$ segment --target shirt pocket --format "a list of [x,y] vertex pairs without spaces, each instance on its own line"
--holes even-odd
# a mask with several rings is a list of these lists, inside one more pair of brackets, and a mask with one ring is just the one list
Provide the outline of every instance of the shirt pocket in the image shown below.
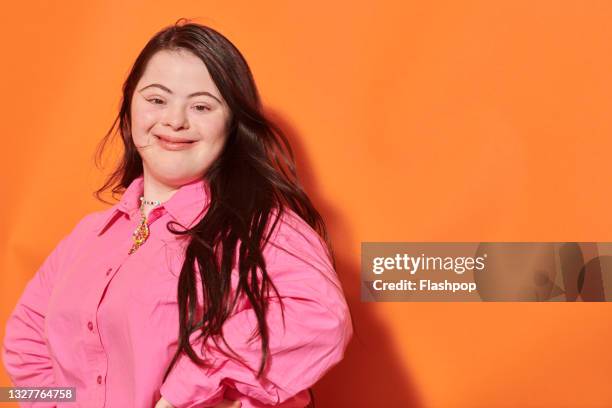
[[166,264],[162,256],[146,261],[141,264],[142,269],[139,277],[132,285],[130,292],[131,299],[142,304],[146,304],[155,305],[162,302],[176,301],[178,285],[178,272],[171,270]]
[[132,287],[130,291],[130,299],[141,304],[154,306],[163,303],[176,302],[178,282],[176,280],[169,278],[162,280],[157,277],[152,277],[143,281],[142,284],[137,284]]
[[175,241],[153,240],[144,244],[148,246],[145,256],[138,259],[138,275],[136,280],[133,284],[130,292],[133,299],[142,303],[153,303],[161,301],[176,300],[178,287],[178,280],[184,260],[184,248]]

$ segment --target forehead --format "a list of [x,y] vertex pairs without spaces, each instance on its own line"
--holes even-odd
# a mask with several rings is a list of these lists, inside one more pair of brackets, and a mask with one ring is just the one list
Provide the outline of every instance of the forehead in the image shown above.
[[156,53],[151,57],[141,78],[138,83],[145,86],[151,83],[159,83],[168,87],[176,94],[187,94],[193,92],[195,87],[197,91],[214,91],[218,94],[217,89],[212,79],[204,62],[197,56],[186,50],[175,51],[163,50]]

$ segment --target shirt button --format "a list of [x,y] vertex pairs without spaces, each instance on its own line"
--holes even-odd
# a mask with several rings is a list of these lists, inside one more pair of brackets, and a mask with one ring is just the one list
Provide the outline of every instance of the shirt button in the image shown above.
[[106,274],[107,276],[111,273],[112,269],[113,268],[108,268],[108,271],[107,269]]
[[102,376],[99,375],[97,378],[97,383],[100,384],[102,383]]
[[90,331],[93,331],[93,325],[91,321],[89,321],[87,326]]

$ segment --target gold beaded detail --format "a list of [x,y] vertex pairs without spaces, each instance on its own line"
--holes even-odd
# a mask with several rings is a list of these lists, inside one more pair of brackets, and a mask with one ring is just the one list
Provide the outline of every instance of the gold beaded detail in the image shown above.
[[141,218],[138,226],[132,235],[134,243],[128,253],[130,255],[134,253],[140,246],[142,246],[147,239],[149,235],[148,221],[144,209],[145,204],[159,205],[161,203],[158,201],[148,201],[143,198],[145,197],[140,197],[141,204],[140,207]]

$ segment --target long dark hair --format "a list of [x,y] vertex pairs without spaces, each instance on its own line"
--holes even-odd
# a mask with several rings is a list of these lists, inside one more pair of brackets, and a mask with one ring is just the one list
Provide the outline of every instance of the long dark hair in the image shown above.
[[[123,159],[95,195],[102,201],[101,193],[111,187],[113,195],[125,190],[130,183],[143,172],[142,160],[132,140],[130,105],[135,88],[151,57],[160,50],[187,50],[203,61],[231,112],[226,143],[220,155],[203,176],[207,180],[211,199],[207,211],[199,223],[189,229],[175,230],[168,222],[167,229],[176,235],[187,235],[191,240],[185,251],[185,261],[179,276],[178,293],[179,321],[178,348],[164,375],[164,381],[182,352],[199,365],[206,366],[206,361],[199,358],[190,344],[190,335],[199,329],[204,343],[210,336],[217,345],[217,335],[223,336],[221,327],[232,311],[239,295],[244,292],[251,304],[258,321],[257,335],[261,338],[262,356],[257,378],[263,373],[269,353],[269,335],[265,317],[270,286],[279,294],[267,273],[262,251],[285,208],[291,209],[318,233],[327,245],[332,264],[335,268],[334,256],[324,222],[298,181],[292,150],[281,129],[265,116],[257,89],[249,66],[237,48],[220,33],[209,27],[179,19],[176,23],[161,30],[152,37],[138,56],[123,86],[123,95],[119,114],[98,147],[96,157],[97,163],[118,122],[124,149]],[[231,276],[237,249],[239,280],[235,296],[230,300]],[[201,315],[196,312],[198,291],[194,262],[201,277],[201,293],[205,312]],[[262,274],[260,283],[257,270]]]

